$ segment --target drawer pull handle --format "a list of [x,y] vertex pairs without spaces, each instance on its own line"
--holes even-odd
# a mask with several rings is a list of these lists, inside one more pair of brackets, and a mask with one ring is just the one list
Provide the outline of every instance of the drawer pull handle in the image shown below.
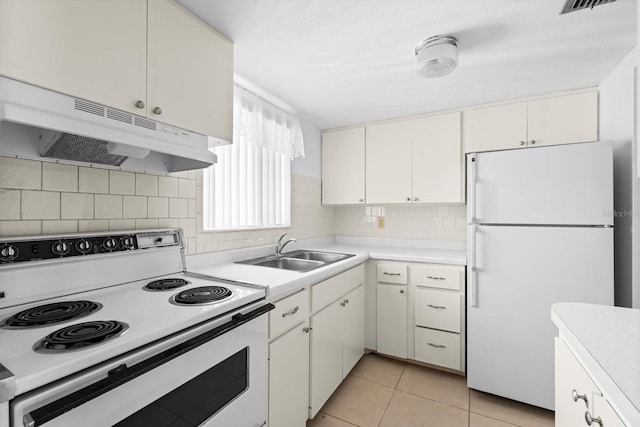
[[603,421],[602,423],[601,417],[593,418],[589,411],[586,411],[585,414],[585,422],[590,426],[594,423],[596,423],[601,426],[603,426]]
[[395,273],[383,272],[383,275],[392,276],[401,276],[401,273]]
[[427,305],[430,307],[436,309],[446,309],[446,307],[444,306],[438,306],[430,304]]
[[576,389],[573,389],[571,395],[574,402],[577,402],[578,400],[582,400],[584,401],[586,406],[588,407],[588,399],[586,395],[587,394],[579,394]]
[[427,276],[428,279],[435,280],[445,280],[447,279],[443,277],[433,276]]
[[444,345],[436,344],[429,342],[427,344],[432,347],[439,348],[446,348],[446,346]]
[[345,307],[347,303],[348,304],[349,303],[349,299],[346,299],[342,301],[340,305],[343,307]]
[[284,317],[296,314],[299,310],[300,308],[301,307],[297,306],[296,307],[282,314],[283,319]]

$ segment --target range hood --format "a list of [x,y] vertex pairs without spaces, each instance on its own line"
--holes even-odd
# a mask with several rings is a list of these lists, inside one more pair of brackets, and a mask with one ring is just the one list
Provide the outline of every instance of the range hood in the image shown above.
[[6,78],[0,76],[0,155],[42,160],[49,158],[80,163],[112,166],[134,171],[173,172],[205,168],[216,162],[216,156],[208,150],[209,137],[129,113]]

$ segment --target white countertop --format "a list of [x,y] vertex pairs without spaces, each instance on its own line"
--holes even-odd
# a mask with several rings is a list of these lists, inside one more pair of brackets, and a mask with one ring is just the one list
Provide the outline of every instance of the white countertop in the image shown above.
[[268,299],[272,301],[297,290],[328,278],[371,259],[462,265],[466,265],[466,252],[463,248],[465,243],[444,244],[439,248],[433,243],[419,246],[414,243],[412,246],[391,246],[400,243],[397,239],[392,241],[384,240],[376,241],[372,239],[335,239],[329,238],[304,241],[287,245],[286,252],[301,249],[317,250],[351,254],[355,256],[306,273],[244,264],[234,264],[235,261],[254,258],[274,253],[274,245],[238,250],[196,255],[187,257],[187,270],[222,278],[268,286]]
[[610,402],[630,426],[640,426],[640,310],[627,308],[578,303],[559,303],[552,306],[551,318],[558,327],[560,333],[576,353]]

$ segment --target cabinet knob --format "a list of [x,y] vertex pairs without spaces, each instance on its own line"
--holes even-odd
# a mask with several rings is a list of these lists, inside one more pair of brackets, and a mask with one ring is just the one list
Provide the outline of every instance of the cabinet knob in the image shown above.
[[533,139],[529,142],[533,145],[537,144],[536,143],[536,140],[533,140]]
[[140,109],[144,109],[145,108],[145,104],[144,101],[140,100],[138,100],[135,104],[136,107]]
[[405,291],[401,289],[400,292],[402,294],[404,294]]
[[420,200],[419,199],[418,197],[414,197],[414,201],[416,202]]
[[406,200],[406,201],[410,202],[408,201],[411,201],[411,197],[407,197]]
[[162,111],[160,107],[155,107],[152,111],[153,113],[157,115],[161,115],[162,113]]
[[363,201],[364,203],[364,199],[363,198],[359,198],[358,201],[362,203]]
[[588,399],[586,395],[587,394],[579,394],[576,389],[573,389],[571,395],[574,402],[577,402],[578,400],[582,400],[584,401],[586,406],[588,407]]
[[313,328],[308,327],[304,327],[303,330],[304,333],[309,333],[309,331]]
[[342,301],[340,305],[343,307],[347,306],[346,305],[346,301]]
[[523,146],[525,145],[525,141],[520,141],[520,145]]
[[603,426],[603,421],[602,423],[601,417],[593,418],[589,411],[586,411],[585,414],[585,422],[590,426],[594,423],[599,424],[597,425]]

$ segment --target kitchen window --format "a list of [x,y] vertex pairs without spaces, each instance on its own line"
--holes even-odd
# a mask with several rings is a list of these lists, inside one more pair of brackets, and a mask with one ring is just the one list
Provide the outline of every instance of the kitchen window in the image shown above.
[[291,162],[295,157],[304,156],[303,138],[300,122],[297,118],[239,85],[234,84],[234,107],[233,144],[211,148],[218,158],[216,164],[205,170],[204,176],[203,219],[205,229],[212,230],[281,227],[290,226],[291,184]]

